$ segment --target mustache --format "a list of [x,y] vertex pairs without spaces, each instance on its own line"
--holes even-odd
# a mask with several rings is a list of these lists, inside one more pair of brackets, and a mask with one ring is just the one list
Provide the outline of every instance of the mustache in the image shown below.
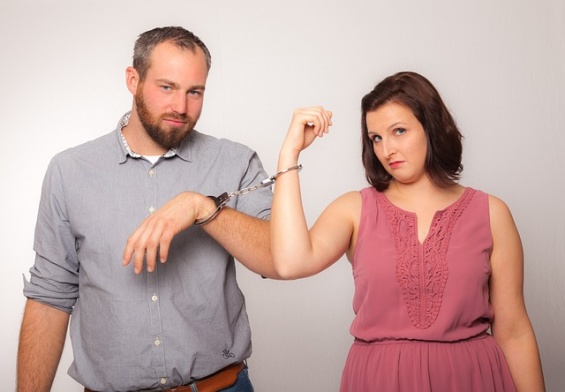
[[164,118],[182,121],[186,122],[190,120],[190,118],[188,115],[184,114],[180,114],[172,112],[171,113],[167,113],[161,116],[161,119],[165,119]]

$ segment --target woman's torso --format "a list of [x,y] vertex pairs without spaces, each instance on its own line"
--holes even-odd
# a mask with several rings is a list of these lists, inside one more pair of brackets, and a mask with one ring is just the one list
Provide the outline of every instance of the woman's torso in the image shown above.
[[351,332],[357,339],[368,342],[405,339],[431,341],[456,341],[479,335],[487,330],[493,316],[489,301],[490,256],[492,248],[487,194],[467,187],[457,201],[435,214],[426,239],[421,244],[418,238],[416,214],[401,209],[392,204],[383,193],[377,192],[373,187],[361,190],[362,208],[352,263],[355,283],[354,309],[356,316],[351,327]]

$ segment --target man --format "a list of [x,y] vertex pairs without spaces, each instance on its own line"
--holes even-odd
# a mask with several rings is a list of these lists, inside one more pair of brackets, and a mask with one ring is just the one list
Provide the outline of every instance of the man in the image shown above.
[[231,200],[218,215],[215,200],[203,195],[215,195],[260,183],[267,176],[256,154],[243,145],[205,135],[193,129],[201,112],[207,76],[211,63],[210,55],[204,43],[189,31],[178,27],[164,27],[142,33],[135,44],[133,66],[126,69],[126,84],[133,96],[132,110],[121,119],[116,130],[108,135],[58,154],[51,162],[44,181],[35,237],[36,260],[24,289],[27,300],[20,336],[18,356],[18,391],[49,391],[59,362],[71,313],[70,332],[74,358],[68,374],[90,391],[174,390],[198,390],[253,391],[244,362],[251,354],[250,330],[243,297],[236,283],[234,257],[251,270],[268,277],[276,277],[270,258],[268,221],[272,194],[267,187]]

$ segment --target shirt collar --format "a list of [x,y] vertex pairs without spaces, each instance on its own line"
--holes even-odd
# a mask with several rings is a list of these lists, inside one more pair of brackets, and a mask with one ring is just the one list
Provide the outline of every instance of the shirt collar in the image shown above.
[[[131,111],[125,114],[120,120],[119,125],[119,131],[121,138],[122,144],[126,151],[126,154],[132,157],[137,159],[142,157],[142,155],[135,152],[131,149],[124,135],[123,134],[122,130],[129,122],[131,115]],[[173,148],[169,149],[166,153],[161,156],[164,158],[169,158],[177,155],[181,156],[181,158],[185,159],[188,157],[182,157],[178,150],[182,148],[185,143],[186,139],[179,148]]]

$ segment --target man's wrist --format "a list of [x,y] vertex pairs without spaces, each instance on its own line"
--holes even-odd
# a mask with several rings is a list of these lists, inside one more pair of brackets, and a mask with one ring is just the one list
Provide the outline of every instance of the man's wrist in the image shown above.
[[218,197],[212,196],[206,196],[214,202],[214,209],[204,217],[200,219],[195,219],[195,225],[201,226],[206,224],[215,219],[225,205],[229,199],[229,195],[225,192]]

